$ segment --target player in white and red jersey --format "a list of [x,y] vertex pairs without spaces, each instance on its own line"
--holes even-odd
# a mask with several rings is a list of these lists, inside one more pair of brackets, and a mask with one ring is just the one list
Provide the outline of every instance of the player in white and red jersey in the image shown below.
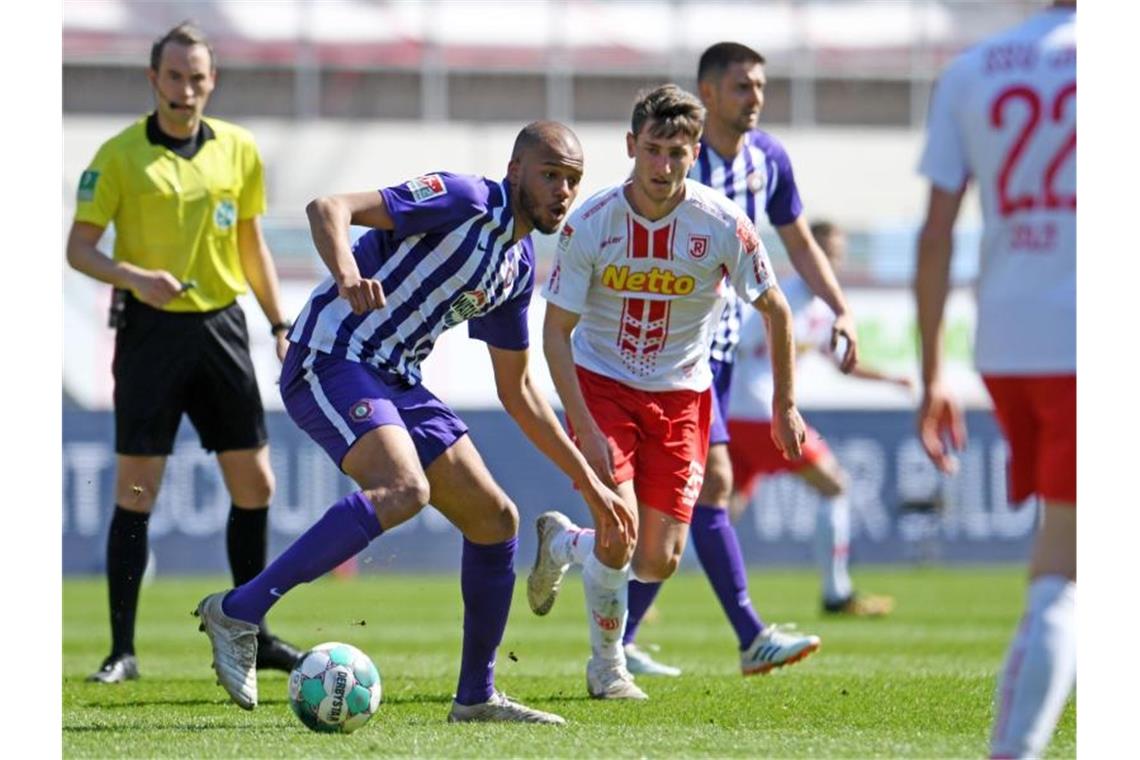
[[928,209],[918,245],[915,287],[921,340],[924,395],[919,415],[919,435],[929,456],[945,472],[957,466],[949,447],[961,449],[966,437],[961,411],[940,382],[941,327],[949,280],[953,227],[968,180],[978,183],[984,222],[977,301],[976,364],[993,399],[995,414],[1009,444],[1009,500],[1018,503],[1035,494],[1043,503],[1044,516],[1030,559],[1030,586],[1024,615],[1010,647],[997,694],[997,712],[990,740],[993,757],[1037,757],[1044,750],[1074,682],[1076,671],[1076,262],[1076,2],[1058,2],[1022,24],[977,44],[953,61],[935,86],[929,114],[928,137],[919,170],[931,183]]
[[[733,42],[718,42],[705,50],[699,60],[697,74],[700,98],[707,111],[699,155],[688,176],[716,190],[735,203],[754,224],[769,223],[777,233],[795,270],[835,314],[829,322],[831,345],[842,339],[846,344],[841,369],[849,373],[857,360],[857,341],[853,317],[823,251],[811,235],[789,155],[777,138],[756,126],[764,105],[766,79],[763,56],[748,46]],[[713,375],[713,416],[704,483],[693,512],[690,537],[698,559],[742,649],[748,646],[764,623],[751,604],[742,552],[729,513],[734,477],[728,450],[730,437],[724,413],[732,383],[742,304],[728,289],[724,309],[713,336],[709,362]],[[629,617],[623,639],[629,668],[634,674],[679,675],[679,669],[657,662],[635,643],[638,626],[659,591],[659,584],[630,580]],[[827,575],[843,570],[831,557],[845,557],[846,545],[832,527],[848,510],[845,498],[822,501],[816,524],[820,540],[834,547],[826,553]],[[823,602],[827,609],[855,613],[864,607],[848,584],[840,582],[825,591]]]
[[[793,394],[793,344],[789,312],[752,223],[727,197],[686,177],[698,153],[704,110],[697,98],[672,84],[642,94],[635,105],[626,150],[635,163],[630,180],[596,194],[571,216],[560,240],[556,263],[543,294],[548,301],[544,331],[545,354],[569,424],[585,457],[606,482],[612,482],[639,523],[636,543],[610,529],[583,530],[555,511],[538,518],[539,550],[528,584],[528,600],[538,615],[549,611],[568,565],[582,564],[592,653],[587,669],[588,691],[596,698],[646,698],[626,669],[621,640],[627,609],[627,581],[630,570],[640,579],[660,582],[676,571],[685,545],[694,504],[701,487],[711,419],[709,351],[711,332],[726,279],[739,296],[763,312],[769,325],[775,378],[773,433],[776,445],[790,457],[799,456],[804,431]],[[792,635],[769,625],[742,654],[742,667],[759,673],[802,658],[819,648],[819,637]]]

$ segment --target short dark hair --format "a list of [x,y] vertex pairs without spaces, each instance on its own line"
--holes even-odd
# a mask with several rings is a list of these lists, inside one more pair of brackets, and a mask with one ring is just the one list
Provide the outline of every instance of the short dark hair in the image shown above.
[[761,54],[749,47],[735,42],[721,42],[713,45],[704,51],[699,60],[697,80],[702,81],[715,76],[719,78],[730,65],[737,63],[765,64],[765,59]]
[[580,143],[576,135],[569,127],[559,122],[548,120],[539,120],[530,123],[523,127],[516,137],[511,156],[512,160],[520,158],[525,152],[538,145],[555,145],[561,143],[574,147],[581,153]]
[[818,243],[823,240],[839,231],[838,225],[828,220],[821,219],[813,221],[808,225],[812,236]]
[[705,116],[705,108],[697,97],[674,84],[669,83],[651,90],[639,92],[634,107],[631,120],[631,131],[636,138],[647,121],[652,122],[651,134],[658,137],[670,138],[679,133],[683,133],[696,142],[700,140]]
[[209,54],[211,69],[215,68],[215,58],[213,48],[202,31],[192,21],[186,20],[171,29],[163,36],[154,42],[151,48],[150,67],[156,73],[159,69],[163,50],[167,43],[172,42],[186,46],[201,45],[205,46]]

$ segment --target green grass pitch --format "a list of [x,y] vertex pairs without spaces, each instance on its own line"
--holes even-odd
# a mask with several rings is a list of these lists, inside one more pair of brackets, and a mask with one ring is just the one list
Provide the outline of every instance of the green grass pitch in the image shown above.
[[[549,617],[533,617],[525,601],[525,570],[520,571],[510,620],[498,658],[497,685],[511,696],[568,718],[567,727],[445,723],[458,671],[462,620],[458,576],[363,575],[351,580],[330,578],[295,589],[269,616],[274,631],[304,647],[335,639],[352,643],[372,656],[382,675],[384,702],[371,722],[353,735],[317,735],[306,730],[288,709],[285,673],[261,673],[259,708],[242,712],[214,682],[207,642],[190,613],[201,596],[226,584],[221,578],[161,579],[143,589],[137,639],[142,680],[111,686],[83,682],[106,653],[109,636],[102,580],[66,580],[63,585],[63,752],[65,757],[341,758],[346,757],[984,757],[996,674],[1021,608],[1025,583],[1022,567],[953,569],[860,568],[855,575],[860,587],[897,596],[897,612],[884,621],[821,618],[816,577],[808,571],[754,571],[750,577],[752,598],[767,622],[793,621],[824,639],[819,654],[767,676],[740,677],[734,636],[702,575],[686,571],[666,584],[657,601],[658,618],[643,625],[638,641],[686,672],[679,679],[639,678],[651,699],[645,703],[601,702],[587,698],[584,673],[588,647],[580,578],[572,574]],[[1051,745],[1049,757],[1075,757],[1075,699],[1069,700]]]

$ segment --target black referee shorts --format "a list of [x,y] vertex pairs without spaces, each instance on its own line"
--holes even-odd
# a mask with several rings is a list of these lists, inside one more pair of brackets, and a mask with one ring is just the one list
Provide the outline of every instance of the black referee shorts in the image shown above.
[[139,456],[163,456],[171,454],[182,414],[187,413],[205,450],[220,452],[261,447],[267,440],[264,413],[249,351],[249,342],[244,313],[236,302],[220,310],[201,313],[176,313],[156,310],[128,295],[124,315],[124,326],[117,330],[113,368],[117,454]]

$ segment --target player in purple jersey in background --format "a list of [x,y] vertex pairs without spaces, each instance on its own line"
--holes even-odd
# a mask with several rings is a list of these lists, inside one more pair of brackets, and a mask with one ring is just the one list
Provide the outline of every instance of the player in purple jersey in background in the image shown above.
[[[528,370],[527,310],[534,282],[533,228],[547,235],[557,231],[577,194],[584,164],[579,140],[566,126],[553,122],[534,122],[520,131],[503,181],[437,172],[385,189],[318,198],[307,207],[315,246],[332,275],[315,289],[292,329],[280,385],[287,412],[361,488],[335,504],[262,573],[239,588],[206,596],[196,610],[210,639],[218,680],[237,704],[249,710],[257,705],[255,621],[294,586],[316,579],[366,547],[375,537],[415,516],[429,501],[463,533],[461,588],[465,609],[461,670],[449,721],[517,721],[560,724],[563,718],[523,706],[494,688],[494,656],[503,636],[513,593],[518,510],[490,475],[456,414],[421,384],[419,366],[442,331],[467,321],[469,336],[487,342],[500,401],[534,445],[574,481],[596,519],[621,536],[634,531],[617,495],[601,483],[565,433],[546,400],[532,385]],[[349,242],[350,224],[373,227],[352,247]]]
[[[772,136],[756,127],[764,102],[765,58],[751,48],[734,42],[720,42],[705,50],[698,63],[698,92],[707,112],[700,153],[689,177],[718,190],[739,205],[758,228],[763,217],[776,228],[792,264],[814,294],[818,295],[835,314],[830,343],[833,351],[842,342],[841,370],[849,373],[858,359],[854,320],[826,256],[812,237],[795,182],[790,160],[782,145]],[[740,544],[728,512],[733,486],[725,412],[731,384],[733,352],[738,341],[742,305],[728,292],[725,307],[714,333],[711,354],[713,375],[713,420],[704,482],[693,513],[690,535],[699,560],[737,636],[739,648],[745,650],[765,626],[751,604]],[[635,674],[678,675],[681,670],[655,661],[634,643],[638,627],[661,585],[633,580],[629,590],[629,614],[624,640],[628,669]],[[846,555],[837,551],[827,553],[822,570],[825,582],[823,605],[826,610],[852,611],[854,596],[849,584],[826,582],[829,577],[846,573],[832,558]],[[835,522],[820,514],[816,530],[829,532],[818,540],[832,545],[842,538],[828,527]],[[845,500],[825,500],[824,509],[848,509]]]

